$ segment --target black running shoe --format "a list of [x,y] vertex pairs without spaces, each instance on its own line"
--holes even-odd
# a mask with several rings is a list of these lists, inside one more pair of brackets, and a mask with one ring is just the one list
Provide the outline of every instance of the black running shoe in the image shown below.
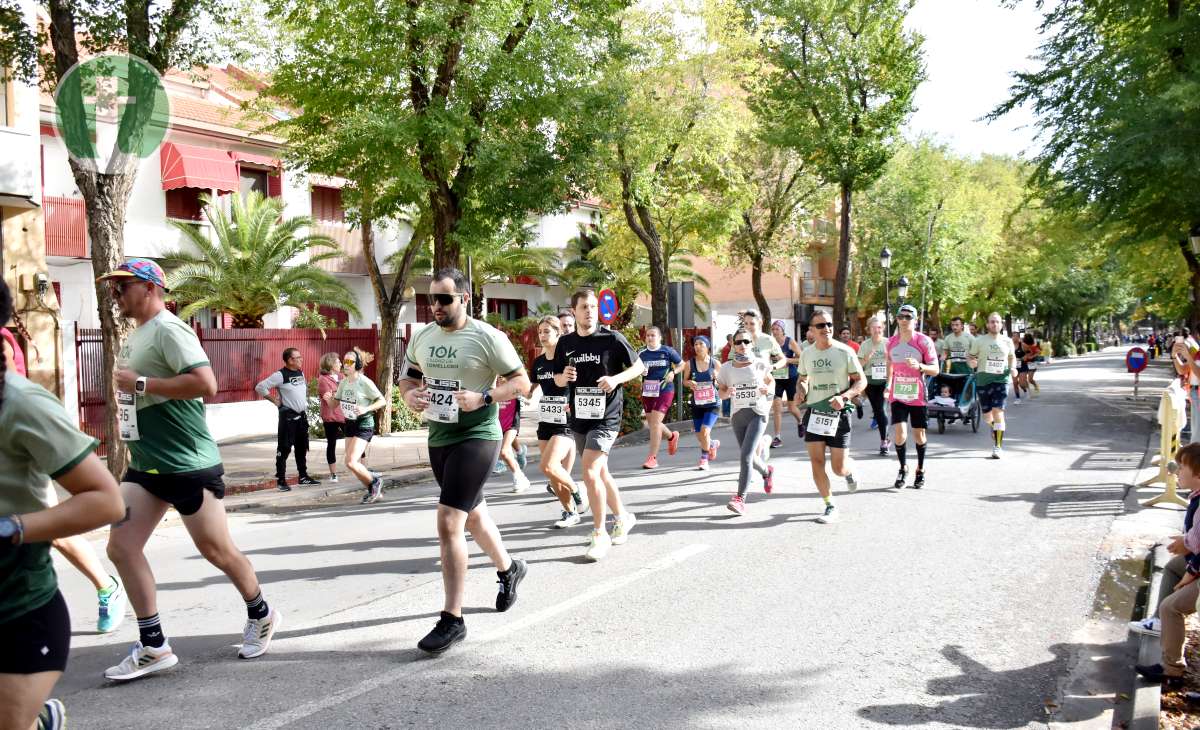
[[443,611],[433,630],[418,642],[418,648],[430,654],[441,654],[454,644],[465,639],[467,632],[463,619]]
[[298,480],[298,484],[305,486],[318,485],[322,482],[311,477],[312,476],[305,475]]
[[915,472],[912,488],[916,489],[920,489],[924,486],[925,482],[925,475],[923,470],[919,470]]
[[905,481],[907,476],[907,472],[905,468],[901,468],[899,472],[895,482],[892,487],[895,489],[903,489],[905,485]]
[[361,500],[361,504],[370,504],[376,502],[381,498],[382,492],[382,480],[377,477],[372,480],[367,488],[366,493]]
[[277,490],[281,492],[291,492],[291,487],[284,481],[277,481]]
[[856,403],[855,406],[856,412],[856,416],[858,420],[862,420],[864,416],[864,411],[862,405]]
[[517,601],[517,588],[527,573],[527,562],[518,558],[513,558],[509,570],[505,572],[497,571],[499,588],[496,600],[496,611],[501,612],[507,611]]

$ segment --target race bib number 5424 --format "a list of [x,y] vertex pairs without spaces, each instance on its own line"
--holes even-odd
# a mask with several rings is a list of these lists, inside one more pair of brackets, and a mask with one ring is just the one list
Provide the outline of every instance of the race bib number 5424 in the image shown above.
[[459,423],[459,406],[454,394],[462,388],[458,380],[444,380],[429,378],[425,378],[424,382],[429,398],[429,404],[425,410],[425,415],[428,420],[444,423]]

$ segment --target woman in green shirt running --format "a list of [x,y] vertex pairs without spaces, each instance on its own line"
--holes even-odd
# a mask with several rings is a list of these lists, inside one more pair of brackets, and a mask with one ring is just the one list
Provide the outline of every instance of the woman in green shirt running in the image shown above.
[[[55,396],[8,368],[0,356],[0,647],[0,728],[64,727],[65,713],[61,701],[47,699],[66,666],[71,632],[67,608],[59,590],[49,551],[51,540],[84,533],[121,519],[126,511],[116,482],[93,451],[99,442],[77,431]],[[0,280],[0,325],[12,316],[12,302],[7,286]],[[73,496],[59,504],[49,506],[50,480],[56,481]]]
[[361,501],[366,504],[378,501],[382,493],[381,477],[374,474],[361,463],[362,455],[374,434],[375,426],[375,413],[387,404],[378,388],[362,371],[372,358],[369,354],[355,348],[344,355],[343,362],[343,377],[334,393],[325,395],[327,402],[338,402],[345,420],[344,433],[346,439],[345,452],[345,462],[347,469],[365,486],[366,492]]

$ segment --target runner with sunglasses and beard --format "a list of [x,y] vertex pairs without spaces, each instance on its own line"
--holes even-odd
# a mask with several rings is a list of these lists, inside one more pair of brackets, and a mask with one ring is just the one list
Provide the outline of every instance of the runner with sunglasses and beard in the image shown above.
[[825,468],[825,454],[828,447],[834,473],[845,478],[849,492],[857,491],[857,484],[847,454],[851,436],[850,409],[851,401],[865,390],[866,380],[857,356],[851,348],[832,337],[833,325],[826,313],[818,311],[811,316],[810,325],[816,336],[814,345],[804,350],[800,359],[797,397],[805,398],[806,410],[804,424],[806,446],[810,459],[813,478],[825,504],[824,513],[816,520],[820,523],[837,522],[838,516],[832,497],[829,477]]
[[[406,404],[428,421],[430,463],[441,492],[436,514],[445,597],[443,609],[433,630],[418,643],[419,649],[432,654],[442,653],[467,636],[462,610],[468,564],[467,529],[498,570],[499,586],[495,610],[505,612],[517,601],[517,588],[527,572],[527,562],[518,558],[511,558],[488,511],[483,489],[499,453],[502,438],[498,418],[498,404],[529,394],[531,383],[515,349],[505,333],[469,316],[470,292],[465,276],[456,268],[445,268],[435,272],[429,288],[435,326],[421,328],[408,346],[399,387]],[[497,375],[506,379],[502,385],[496,385]]]

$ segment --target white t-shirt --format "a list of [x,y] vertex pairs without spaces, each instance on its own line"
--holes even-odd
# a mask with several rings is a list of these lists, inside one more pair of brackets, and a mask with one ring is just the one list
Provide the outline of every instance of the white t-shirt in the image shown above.
[[[749,406],[759,415],[764,417],[769,414],[773,397],[773,390],[765,385],[764,380],[771,370],[770,366],[761,359],[754,358],[749,365],[743,367],[727,364],[717,373],[717,382],[734,390],[731,396],[736,411],[738,403],[738,392],[745,393],[747,398],[752,398]],[[760,388],[767,388],[768,394],[764,395],[760,392]]]

